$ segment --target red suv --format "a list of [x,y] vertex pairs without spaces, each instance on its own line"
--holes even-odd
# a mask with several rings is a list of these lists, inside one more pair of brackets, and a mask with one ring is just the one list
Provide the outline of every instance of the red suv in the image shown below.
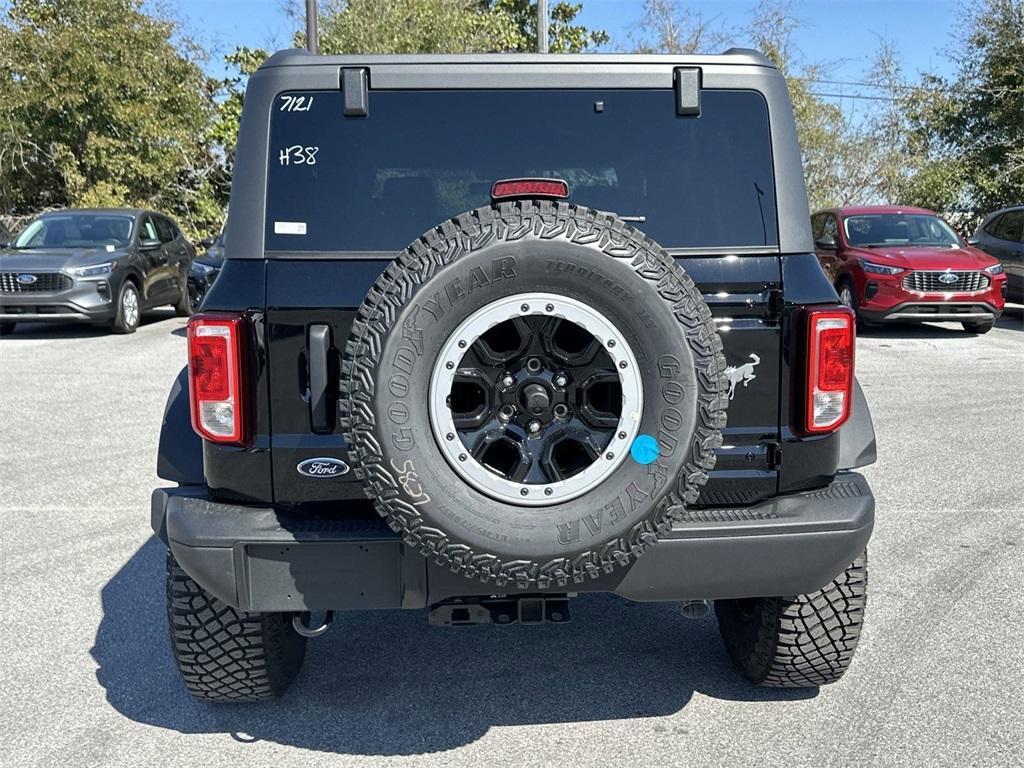
[[999,261],[963,241],[949,225],[932,211],[912,207],[867,206],[838,208],[816,212],[811,219],[816,253],[823,270],[835,286],[842,302],[856,311],[859,323],[896,322],[958,321],[968,333],[987,333],[1004,308],[1007,278]]

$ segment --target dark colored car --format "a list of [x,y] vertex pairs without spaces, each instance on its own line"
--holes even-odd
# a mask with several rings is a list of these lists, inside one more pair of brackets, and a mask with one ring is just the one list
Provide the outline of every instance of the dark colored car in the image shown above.
[[1007,280],[1007,297],[1012,301],[1024,303],[1024,205],[1000,210],[989,214],[983,221],[973,236],[967,242],[1001,261]]
[[195,252],[172,220],[161,213],[133,209],[77,209],[46,213],[35,219],[0,252],[0,329],[9,334],[18,322],[59,322],[80,321],[109,325],[116,333],[134,333],[145,309],[171,304],[182,317],[191,314],[186,285],[190,264]]
[[193,311],[198,311],[201,304],[220,272],[224,259],[224,234],[223,229],[217,237],[200,241],[200,245],[206,248],[205,252],[193,260],[191,266],[188,277],[188,288],[190,300]]
[[607,592],[635,601],[675,601],[691,617],[714,609],[728,655],[751,682],[773,686],[812,687],[837,681],[851,662],[863,622],[874,499],[866,480],[853,469],[875,461],[872,419],[854,376],[854,315],[838,299],[815,259],[796,132],[785,78],[763,55],[733,49],[722,56],[316,56],[294,51],[278,53],[249,79],[239,136],[223,270],[188,329],[189,364],[171,389],[160,438],[158,475],[173,484],[152,494],[151,525],[168,548],[166,587],[172,649],[185,684],[198,699],[236,701],[281,695],[302,665],[307,639],[323,631],[336,610],[419,609],[436,625],[565,622],[578,593]]
[[1006,278],[1000,262],[962,240],[950,226],[933,212],[925,209],[893,206],[863,206],[839,208],[817,212],[811,217],[816,252],[823,270],[836,289],[843,304],[854,309],[860,323],[958,321],[967,332],[981,334],[989,331],[1005,306]]

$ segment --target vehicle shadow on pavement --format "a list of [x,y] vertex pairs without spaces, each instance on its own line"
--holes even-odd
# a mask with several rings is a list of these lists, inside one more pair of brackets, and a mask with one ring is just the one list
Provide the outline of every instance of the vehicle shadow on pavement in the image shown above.
[[1024,331],[1024,306],[1020,305],[1011,306],[1007,304],[1002,315],[996,323],[996,327],[1019,331]]
[[402,755],[444,751],[474,742],[495,726],[656,717],[673,714],[686,706],[695,692],[734,701],[799,700],[817,696],[817,690],[791,691],[753,687],[741,678],[726,658],[714,620],[686,621],[673,604],[635,604],[608,595],[585,596],[573,602],[574,620],[570,624],[502,627],[493,625],[451,629],[429,627],[425,611],[365,611],[341,614],[325,637],[310,641],[304,670],[282,700],[256,705],[210,705],[191,700],[174,669],[169,647],[163,595],[165,546],[154,537],[139,549],[102,590],[103,615],[91,653],[98,665],[97,676],[111,705],[130,720],[186,733],[227,733],[240,742],[265,741],[343,754]]
[[[19,323],[11,336],[4,336],[4,341],[22,338],[29,340],[41,340],[91,338],[115,335],[108,326],[73,322],[61,323],[39,322],[41,323],[26,322]],[[145,310],[140,319],[139,328],[178,317],[172,309]]]
[[[958,323],[933,324],[929,323],[914,324],[910,323],[893,323],[890,324],[870,326],[857,331],[858,338],[896,339],[903,340],[957,339],[974,338],[971,334],[966,333]],[[1011,308],[1009,306],[995,324],[995,328],[1024,331],[1024,309]]]

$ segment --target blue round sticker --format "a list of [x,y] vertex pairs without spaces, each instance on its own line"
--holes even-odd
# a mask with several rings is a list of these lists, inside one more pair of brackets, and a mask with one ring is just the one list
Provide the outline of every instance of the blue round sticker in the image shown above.
[[647,465],[656,461],[660,453],[658,444],[655,438],[650,435],[643,434],[636,437],[633,442],[630,451],[632,458],[638,463],[642,465]]

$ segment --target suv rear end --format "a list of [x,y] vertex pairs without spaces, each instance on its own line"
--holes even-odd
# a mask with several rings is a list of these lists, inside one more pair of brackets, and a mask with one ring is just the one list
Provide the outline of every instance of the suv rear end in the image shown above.
[[[863,609],[864,553],[875,510],[869,487],[853,470],[875,459],[870,416],[852,376],[852,315],[840,307],[814,256],[792,115],[783,77],[758,53],[733,51],[719,57],[543,56],[314,57],[300,52],[277,53],[249,82],[239,142],[224,269],[190,328],[192,404],[184,371],[168,403],[158,473],[179,486],[153,492],[153,527],[169,546],[170,614],[176,656],[192,693],[205,698],[264,698],[281,692],[297,671],[311,612],[367,608],[429,609],[434,624],[566,620],[569,594],[602,590],[640,601],[674,600],[696,613],[714,601],[729,653],[750,679],[772,685],[814,685],[838,679],[853,653]],[[204,642],[218,633],[196,617],[197,594],[264,638],[265,670],[228,688],[209,669]],[[788,616],[809,606],[839,630],[827,663],[818,637],[789,659],[772,650]],[[518,327],[513,340],[496,342],[493,330]],[[849,597],[838,617],[829,592]],[[592,333],[570,351],[574,329]]]

